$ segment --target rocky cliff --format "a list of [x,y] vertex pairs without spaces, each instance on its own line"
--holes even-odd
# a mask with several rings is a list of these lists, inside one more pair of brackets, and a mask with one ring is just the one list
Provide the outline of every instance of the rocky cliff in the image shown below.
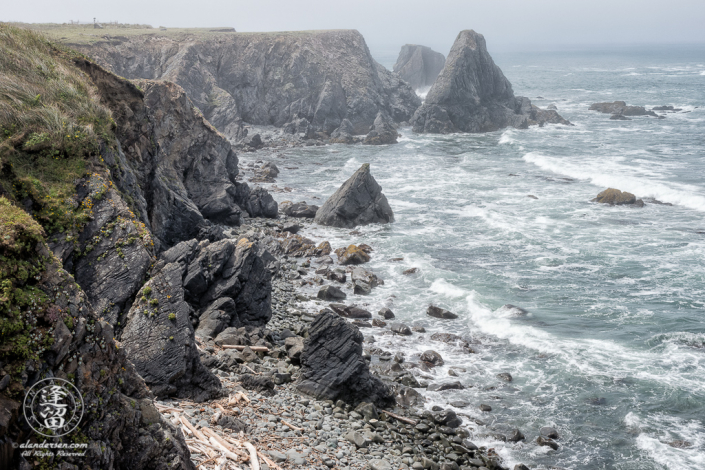
[[445,65],[445,58],[442,53],[436,52],[427,46],[406,44],[402,48],[393,69],[402,79],[416,89],[433,85],[437,77]]
[[471,30],[464,30],[459,33],[447,58],[445,66],[430,90],[423,105],[416,112],[412,119],[413,131],[422,133],[485,132],[497,130],[506,127],[526,128],[530,125],[550,123],[570,124],[554,110],[542,110],[532,104],[528,98],[515,97],[510,83],[488,53],[484,37]]
[[420,103],[412,89],[374,61],[361,34],[353,30],[330,31],[266,33],[225,33],[206,37],[184,36],[180,38],[152,35],[135,36],[128,38],[115,37],[89,45],[74,45],[80,50],[114,73],[132,79],[163,79],[179,84],[212,124],[231,139],[240,138],[242,121],[258,125],[287,126],[293,132],[320,131],[330,134],[346,119],[352,124],[355,134],[366,134],[380,111],[398,122],[408,121]]
[[0,465],[3,469],[27,464],[12,444],[35,439],[18,408],[27,390],[43,378],[58,377],[71,382],[85,398],[86,414],[75,432],[64,439],[87,443],[89,451],[80,458],[47,457],[40,459],[45,468],[193,468],[181,432],[163,420],[153,405],[153,394],[203,400],[220,395],[221,382],[201,364],[194,333],[202,313],[219,309],[230,314],[228,325],[263,326],[271,317],[271,276],[263,260],[267,253],[252,243],[217,245],[228,225],[238,225],[243,217],[277,216],[277,205],[266,191],[238,182],[238,160],[226,138],[210,125],[178,85],[164,81],[128,81],[109,72],[72,51],[59,48],[34,33],[0,24],[0,247],[0,402]]

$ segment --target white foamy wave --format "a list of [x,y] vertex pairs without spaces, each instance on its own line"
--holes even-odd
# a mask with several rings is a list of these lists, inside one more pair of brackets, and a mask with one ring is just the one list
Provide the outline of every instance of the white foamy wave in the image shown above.
[[544,156],[534,152],[524,154],[524,160],[546,170],[577,179],[585,180],[596,186],[604,188],[611,187],[630,192],[639,197],[651,197],[661,201],[680,205],[701,212],[705,212],[705,196],[697,194],[701,189],[693,186],[669,182],[664,182],[644,177],[632,176],[635,171],[631,168],[613,165],[609,172],[604,172],[605,164],[601,161],[586,162],[578,165],[559,158]]
[[702,423],[696,420],[689,420],[662,414],[656,414],[643,417],[631,412],[624,417],[624,424],[639,433],[636,442],[639,449],[648,455],[651,459],[669,469],[702,468],[705,463],[705,452],[702,451],[705,444],[705,429]]
[[430,289],[432,292],[453,298],[458,298],[467,295],[467,291],[461,288],[454,286],[443,279],[437,279],[431,284]]
[[426,86],[428,87],[422,87],[418,89],[415,90],[416,94],[422,99],[420,100],[425,100],[426,97],[431,88],[431,86]]
[[499,143],[500,144],[512,144],[516,142],[516,141],[513,137],[514,133],[510,130],[506,130],[508,131],[503,132],[500,138]]

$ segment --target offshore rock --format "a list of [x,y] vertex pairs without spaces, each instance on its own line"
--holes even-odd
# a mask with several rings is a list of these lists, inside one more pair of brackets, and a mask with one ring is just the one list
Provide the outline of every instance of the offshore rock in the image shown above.
[[328,31],[260,33],[222,33],[199,37],[142,35],[119,41],[99,41],[90,45],[72,45],[117,74],[132,79],[151,79],[168,80],[179,84],[213,125],[232,140],[241,136],[241,121],[257,125],[272,125],[302,132],[301,121],[309,122],[311,134],[318,132],[333,133],[346,118],[353,126],[353,135],[366,134],[379,112],[384,112],[396,122],[408,121],[420,103],[412,88],[374,61],[361,34],[354,30],[332,30]]
[[324,312],[316,316],[309,329],[309,336],[305,342],[304,350],[301,356],[301,375],[296,389],[320,399],[341,400],[354,405],[364,402],[370,402],[381,408],[394,403],[394,396],[386,385],[370,374],[369,367],[362,355],[362,346],[363,336],[357,328],[336,315]]
[[623,192],[617,189],[609,188],[598,194],[596,198],[595,198],[590,201],[612,205],[636,205],[643,206],[643,202],[641,199],[637,199],[634,194],[627,192]]
[[368,145],[376,145],[395,144],[399,135],[391,119],[379,112],[375,120],[371,130],[367,135],[363,141],[363,144]]
[[413,131],[420,133],[441,133],[464,132],[473,133],[494,131],[506,127],[526,128],[531,125],[544,125],[545,123],[570,124],[554,110],[542,110],[532,104],[528,98],[515,97],[510,83],[488,53],[483,36],[471,30],[464,30],[459,33],[451,49],[444,67],[429,92],[423,104],[416,112],[412,119]]
[[392,70],[415,89],[433,85],[437,77],[445,65],[445,58],[442,53],[436,52],[427,46],[406,44],[402,47],[397,60]]
[[317,212],[313,221],[321,225],[350,228],[360,225],[365,225],[373,223],[388,223],[394,221],[394,216],[386,197],[382,193],[382,189],[370,173],[370,165],[365,163],[323,204]]
[[309,205],[304,201],[293,203],[289,201],[283,201],[279,208],[281,212],[288,216],[298,218],[314,218],[320,206],[313,205]]
[[[602,113],[610,114],[623,117],[628,116],[646,116],[659,117],[653,110],[647,110],[642,106],[634,106],[628,105],[623,101],[616,101],[612,102],[593,103],[589,108],[589,110],[593,110]],[[622,119],[620,118],[610,118],[613,119]]]

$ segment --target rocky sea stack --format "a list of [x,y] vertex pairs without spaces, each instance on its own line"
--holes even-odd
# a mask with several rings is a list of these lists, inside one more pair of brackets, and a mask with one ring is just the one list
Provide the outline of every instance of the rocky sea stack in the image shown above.
[[436,52],[427,46],[406,44],[402,48],[393,69],[399,76],[415,89],[432,86],[445,64],[445,58],[442,53]]
[[352,228],[358,225],[365,225],[373,223],[387,223],[395,221],[393,212],[386,198],[382,193],[382,189],[371,174],[370,165],[366,163],[359,168],[317,211],[314,221],[321,225]]
[[543,125],[547,123],[570,124],[554,110],[542,110],[532,104],[527,97],[515,97],[510,83],[488,53],[484,37],[472,30],[464,30],[459,33],[446,60],[445,66],[436,80],[422,105],[416,112],[412,120],[414,133],[443,133],[464,132],[473,133],[493,131],[507,127],[525,128],[531,125]]

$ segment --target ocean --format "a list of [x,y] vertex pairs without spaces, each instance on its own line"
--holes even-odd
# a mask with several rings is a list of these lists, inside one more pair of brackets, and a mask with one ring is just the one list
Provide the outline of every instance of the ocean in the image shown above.
[[[375,337],[375,347],[404,352],[408,361],[429,348],[440,352],[446,364],[418,377],[426,382],[459,380],[467,388],[427,394],[427,407],[463,400],[470,406],[458,409],[476,444],[493,448],[511,468],[518,461],[537,469],[702,469],[705,462],[705,48],[693,46],[659,46],[492,54],[516,92],[542,108],[552,104],[575,126],[549,126],[524,130],[507,129],[485,134],[417,135],[403,127],[399,144],[386,146],[335,145],[289,149],[272,156],[281,171],[276,185],[293,187],[292,193],[274,193],[276,199],[320,204],[366,161],[397,216],[393,224],[362,227],[357,235],[348,230],[312,226],[303,234],[316,240],[329,240],[334,248],[353,243],[367,243],[375,249],[368,267],[386,280],[367,297],[349,295],[348,299],[374,312],[387,305],[404,324],[424,326],[428,332],[404,338],[381,335],[379,329],[362,329],[366,337]],[[683,109],[664,118],[635,117],[630,121],[615,121],[588,108],[591,103],[618,100],[645,107],[669,105]],[[643,208],[601,205],[589,201],[608,186],[631,192],[646,202]],[[475,355],[429,339],[433,332],[451,332],[470,338]],[[560,433],[558,452],[535,444],[541,426],[554,426]],[[457,312],[458,320],[437,320],[424,314],[429,303]],[[527,440],[516,444],[500,440],[518,427]],[[500,307],[509,303],[527,310],[526,316]],[[376,58],[390,69],[396,57],[388,55]],[[506,371],[514,377],[509,384],[496,376]],[[402,275],[404,269],[419,267],[418,274]],[[480,412],[479,404],[490,404],[492,412]],[[242,155],[244,161],[260,156]]]

